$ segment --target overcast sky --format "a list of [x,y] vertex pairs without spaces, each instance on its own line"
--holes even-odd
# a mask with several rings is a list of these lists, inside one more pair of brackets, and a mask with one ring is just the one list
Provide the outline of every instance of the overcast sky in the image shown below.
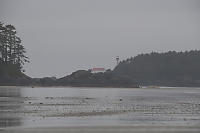
[[14,25],[26,48],[31,62],[25,65],[26,74],[32,77],[54,76],[61,77],[69,74],[79,69],[87,69],[95,67],[105,67],[106,69],[113,68],[116,64],[115,57],[119,56],[121,60],[141,53],[152,52],[152,51],[163,52],[171,50],[181,51],[195,49],[200,49],[200,0],[0,0],[0,21],[5,23]]

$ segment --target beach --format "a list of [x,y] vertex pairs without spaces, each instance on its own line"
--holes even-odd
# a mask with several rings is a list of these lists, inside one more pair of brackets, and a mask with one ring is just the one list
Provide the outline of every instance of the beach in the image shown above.
[[157,132],[161,133],[176,132],[200,132],[200,88],[179,87],[135,88],[102,88],[58,87],[0,87],[0,99],[1,105],[0,109],[1,113],[0,115],[1,125],[0,132],[11,133],[35,132],[48,133],[58,132],[62,133],[67,132],[71,133],[88,132],[128,132]]

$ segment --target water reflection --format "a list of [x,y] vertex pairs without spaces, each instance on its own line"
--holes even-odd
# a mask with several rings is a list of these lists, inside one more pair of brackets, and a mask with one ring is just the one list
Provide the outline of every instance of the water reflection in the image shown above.
[[21,105],[20,103],[22,102],[20,88],[12,88],[6,87],[2,88],[1,86],[0,91],[0,127],[5,127],[16,126],[20,126],[22,124],[21,119],[17,114],[17,112],[21,109]]

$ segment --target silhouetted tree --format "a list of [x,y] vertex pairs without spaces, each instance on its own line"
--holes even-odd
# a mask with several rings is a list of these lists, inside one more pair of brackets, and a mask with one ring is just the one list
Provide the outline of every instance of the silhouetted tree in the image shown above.
[[19,67],[19,69],[21,69],[25,62],[29,62],[28,59],[28,58],[25,54],[26,52],[24,47],[21,43],[21,39],[17,36],[17,33],[15,27],[12,25],[5,25],[4,27],[4,24],[0,22],[0,58],[2,63],[7,64],[13,64]]

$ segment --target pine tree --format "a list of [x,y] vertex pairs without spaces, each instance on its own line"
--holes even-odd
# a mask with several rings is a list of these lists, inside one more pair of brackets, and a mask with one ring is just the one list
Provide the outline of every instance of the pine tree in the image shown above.
[[20,70],[24,64],[24,63],[29,62],[28,59],[29,58],[25,55],[26,51],[24,47],[21,43],[22,43],[21,39],[17,36],[17,33],[15,27],[12,25],[5,25],[4,27],[4,24],[0,22],[0,60],[5,64],[12,64],[17,65]]

